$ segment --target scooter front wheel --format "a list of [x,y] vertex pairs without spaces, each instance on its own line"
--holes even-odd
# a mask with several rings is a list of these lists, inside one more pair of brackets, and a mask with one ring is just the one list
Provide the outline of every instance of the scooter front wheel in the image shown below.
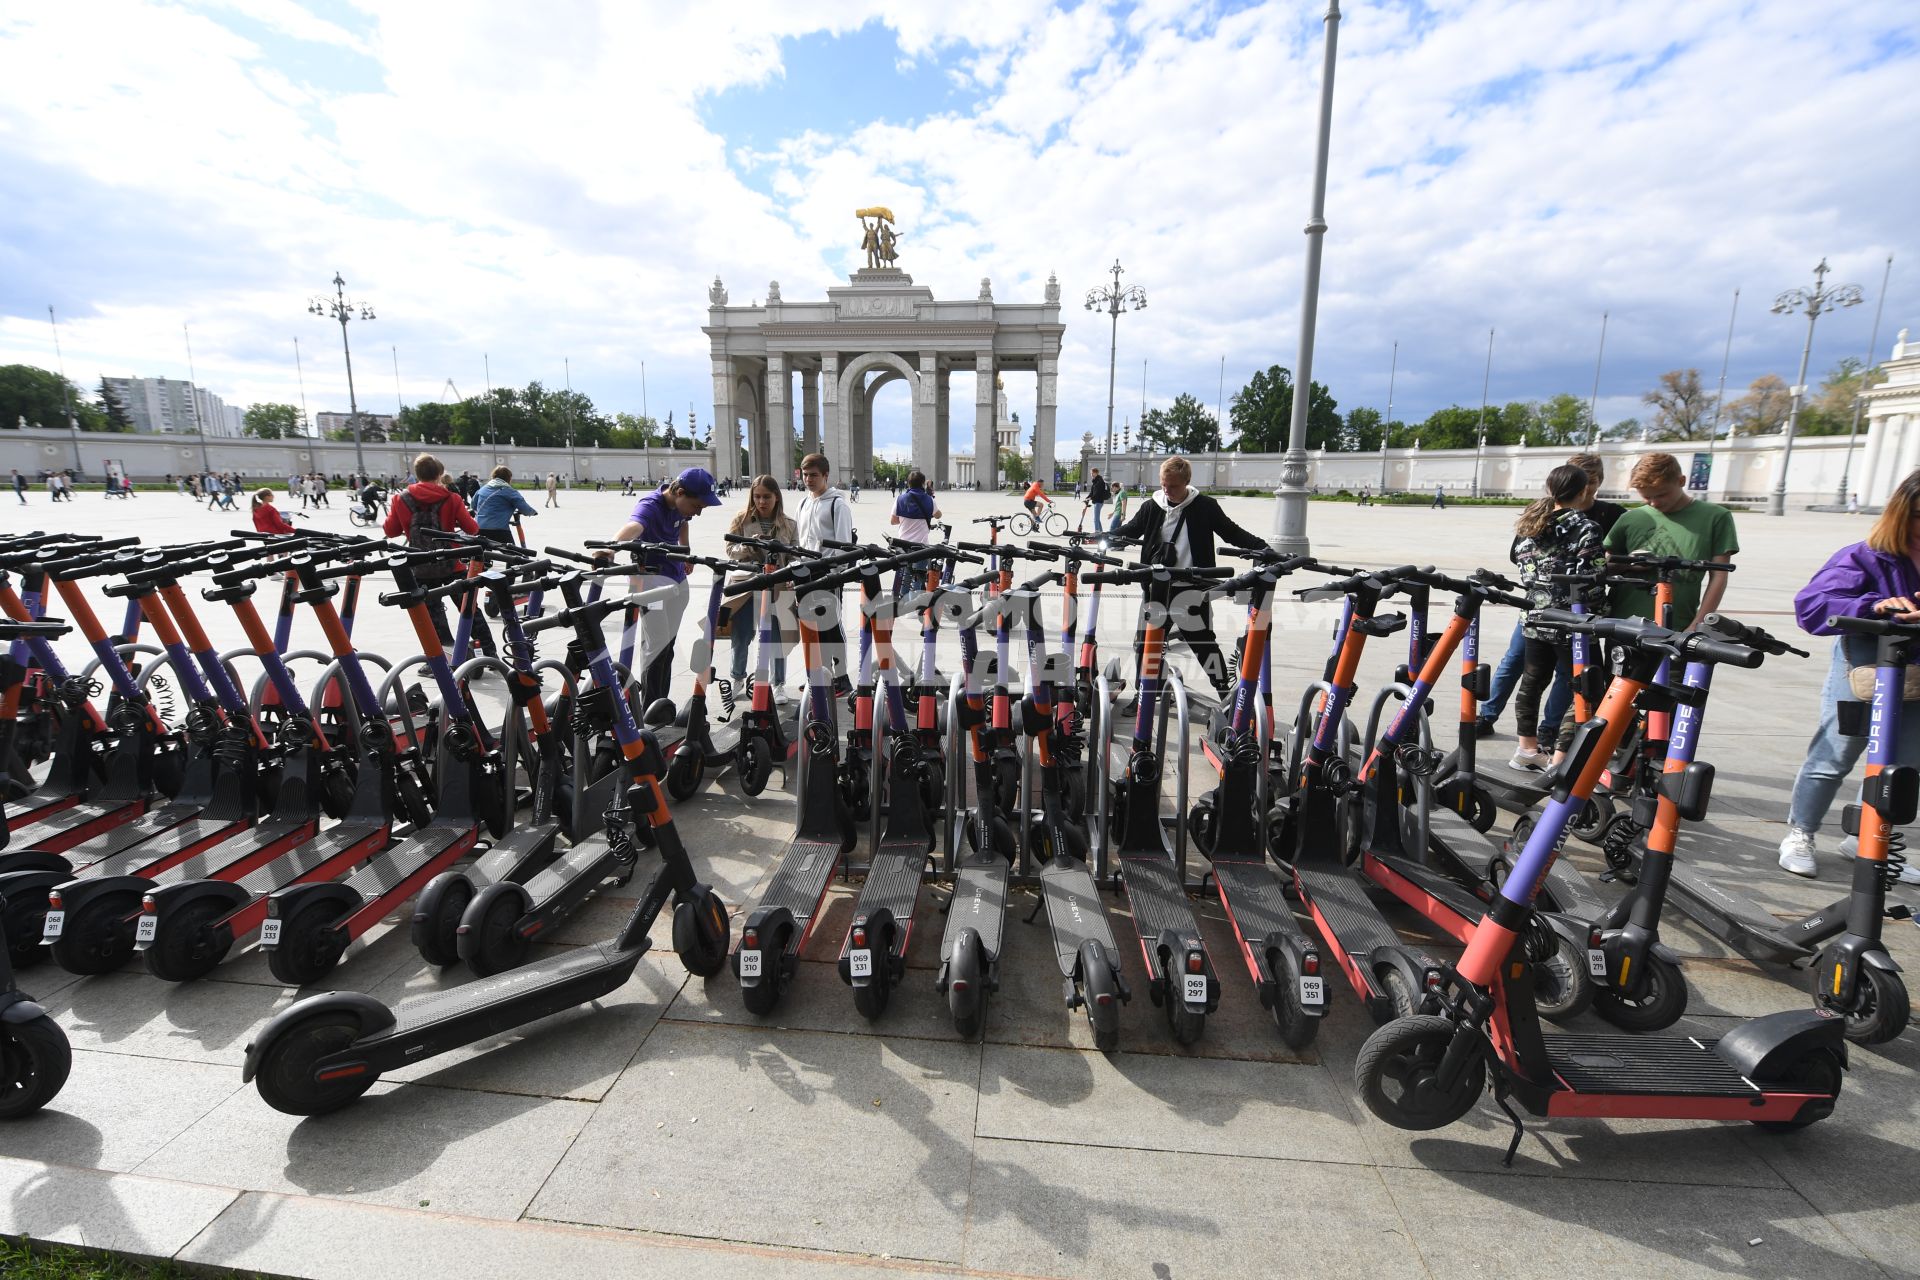
[[1910,994],[1898,974],[1862,964],[1851,1005],[1844,1005],[1820,992],[1821,978],[1833,970],[1830,962],[1814,964],[1812,971],[1816,1007],[1829,1009],[1845,1016],[1845,1037],[1855,1043],[1871,1045],[1885,1043],[1898,1037],[1907,1026],[1910,1016]]
[[773,769],[772,750],[766,739],[754,736],[745,743],[745,751],[738,772],[742,792],[749,797],[756,797],[762,793],[770,780]]
[[49,1016],[42,1015],[23,1022],[0,1024],[0,1120],[15,1119],[41,1109],[58,1094],[69,1074],[72,1057],[71,1046],[63,1029]]
[[699,886],[690,897],[675,906],[673,921],[674,947],[682,962],[691,973],[704,979],[717,975],[726,964],[730,937],[730,924],[726,906],[717,893],[705,886]]
[[687,746],[675,755],[667,771],[665,781],[667,791],[676,802],[687,802],[699,789],[704,776],[705,761],[697,749]]
[[1594,994],[1593,1009],[1603,1018],[1625,1031],[1637,1034],[1651,1033],[1669,1027],[1683,1015],[1688,1001],[1688,990],[1686,980],[1679,967],[1649,952],[1645,957],[1638,994],[1631,996],[1611,987],[1600,987]]
[[1441,1063],[1458,1030],[1449,1019],[1433,1014],[1394,1020],[1372,1033],[1363,1045],[1355,1065],[1355,1083],[1368,1109],[1378,1118],[1403,1130],[1422,1131],[1442,1128],[1460,1119],[1475,1105],[1485,1087],[1486,1063],[1477,1050],[1449,1087],[1442,1087],[1438,1079]]
[[290,1027],[263,1050],[256,1073],[256,1083],[263,1101],[276,1110],[289,1115],[312,1116],[334,1111],[357,1099],[379,1079],[379,1073],[371,1071],[322,1083],[314,1079],[313,1067],[317,1060],[350,1046],[361,1034],[358,1019],[342,1013],[318,1013]]
[[1597,989],[1587,967],[1585,950],[1535,917],[1532,927],[1549,935],[1551,939],[1550,949],[1544,957],[1533,964],[1533,992],[1536,1009],[1541,1016],[1557,1023],[1568,1022],[1591,1007],[1597,995]]

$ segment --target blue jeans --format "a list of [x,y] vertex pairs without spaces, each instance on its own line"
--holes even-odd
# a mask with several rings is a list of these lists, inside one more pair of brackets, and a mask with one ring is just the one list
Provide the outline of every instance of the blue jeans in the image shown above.
[[[1488,697],[1480,706],[1477,718],[1488,723],[1496,722],[1516,688],[1524,666],[1524,636],[1522,625],[1516,621],[1506,653],[1495,670]],[[1550,738],[1572,703],[1571,669],[1570,658],[1563,654],[1540,714],[1539,730],[1543,740]]]
[[1106,532],[1103,520],[1103,510],[1105,503],[1095,502],[1090,505],[1095,532]]
[[[1846,737],[1839,732],[1837,706],[1842,701],[1854,702],[1848,680],[1850,666],[1871,664],[1875,647],[1870,637],[1836,637],[1830,669],[1821,696],[1821,719],[1793,786],[1788,819],[1789,827],[1812,834],[1819,830],[1841,788],[1854,771],[1869,744],[1866,737]],[[1920,704],[1906,703],[1902,704],[1894,764],[1920,766]]]
[[[751,647],[759,632],[756,613],[758,595],[747,596],[734,610],[731,626],[732,660],[732,680],[737,683],[743,681],[749,669],[748,662]],[[781,642],[777,615],[773,624],[772,679],[776,685],[785,685],[785,645]]]

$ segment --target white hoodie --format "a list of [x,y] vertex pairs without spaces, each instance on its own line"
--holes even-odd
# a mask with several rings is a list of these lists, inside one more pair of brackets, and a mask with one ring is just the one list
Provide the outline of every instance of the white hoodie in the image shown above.
[[[1189,486],[1186,497],[1178,504],[1171,503],[1164,490],[1155,490],[1153,498],[1166,512],[1163,518],[1161,533],[1163,543],[1171,546],[1173,551],[1173,567],[1192,567],[1193,563],[1186,521],[1186,514],[1199,494],[1198,490]],[[1171,526],[1174,535],[1169,541],[1167,533]]]

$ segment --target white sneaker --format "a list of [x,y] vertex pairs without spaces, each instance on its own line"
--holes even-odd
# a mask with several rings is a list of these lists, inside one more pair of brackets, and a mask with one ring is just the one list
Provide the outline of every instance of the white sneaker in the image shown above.
[[1552,762],[1552,754],[1542,751],[1529,752],[1518,748],[1509,761],[1509,767],[1520,771],[1544,771]]
[[1815,858],[1815,845],[1813,833],[1791,828],[1779,847],[1779,866],[1789,873],[1808,878],[1817,878],[1817,866]]

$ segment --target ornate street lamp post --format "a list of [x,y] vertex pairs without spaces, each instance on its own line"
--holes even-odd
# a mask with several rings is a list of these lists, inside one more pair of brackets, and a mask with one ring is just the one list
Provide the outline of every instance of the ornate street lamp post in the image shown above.
[[1771,310],[1776,314],[1791,314],[1804,310],[1808,317],[1808,328],[1796,383],[1792,389],[1792,397],[1781,459],[1768,509],[1770,516],[1785,515],[1787,474],[1793,446],[1799,412],[1805,396],[1805,383],[1815,325],[1821,313],[1860,304],[1865,298],[1860,286],[1849,284],[1826,288],[1823,282],[1830,268],[1823,257],[1815,270],[1814,290],[1792,289],[1778,295]]
[[1110,315],[1110,367],[1106,449],[1108,470],[1112,471],[1114,435],[1113,425],[1117,348],[1117,319],[1123,309],[1140,310],[1148,304],[1144,289],[1136,285],[1122,288],[1120,281],[1123,270],[1117,258],[1111,270],[1113,285],[1089,290],[1085,300],[1085,309],[1089,311],[1104,311]]
[[357,397],[354,386],[348,330],[348,323],[354,319],[371,320],[376,318],[372,305],[365,302],[357,304],[345,297],[343,277],[337,272],[332,281],[336,293],[330,298],[324,294],[313,295],[307,308],[312,314],[337,320],[341,328],[350,398],[350,423],[356,451],[356,470],[362,478],[367,474],[363,451],[362,430],[357,408]]

